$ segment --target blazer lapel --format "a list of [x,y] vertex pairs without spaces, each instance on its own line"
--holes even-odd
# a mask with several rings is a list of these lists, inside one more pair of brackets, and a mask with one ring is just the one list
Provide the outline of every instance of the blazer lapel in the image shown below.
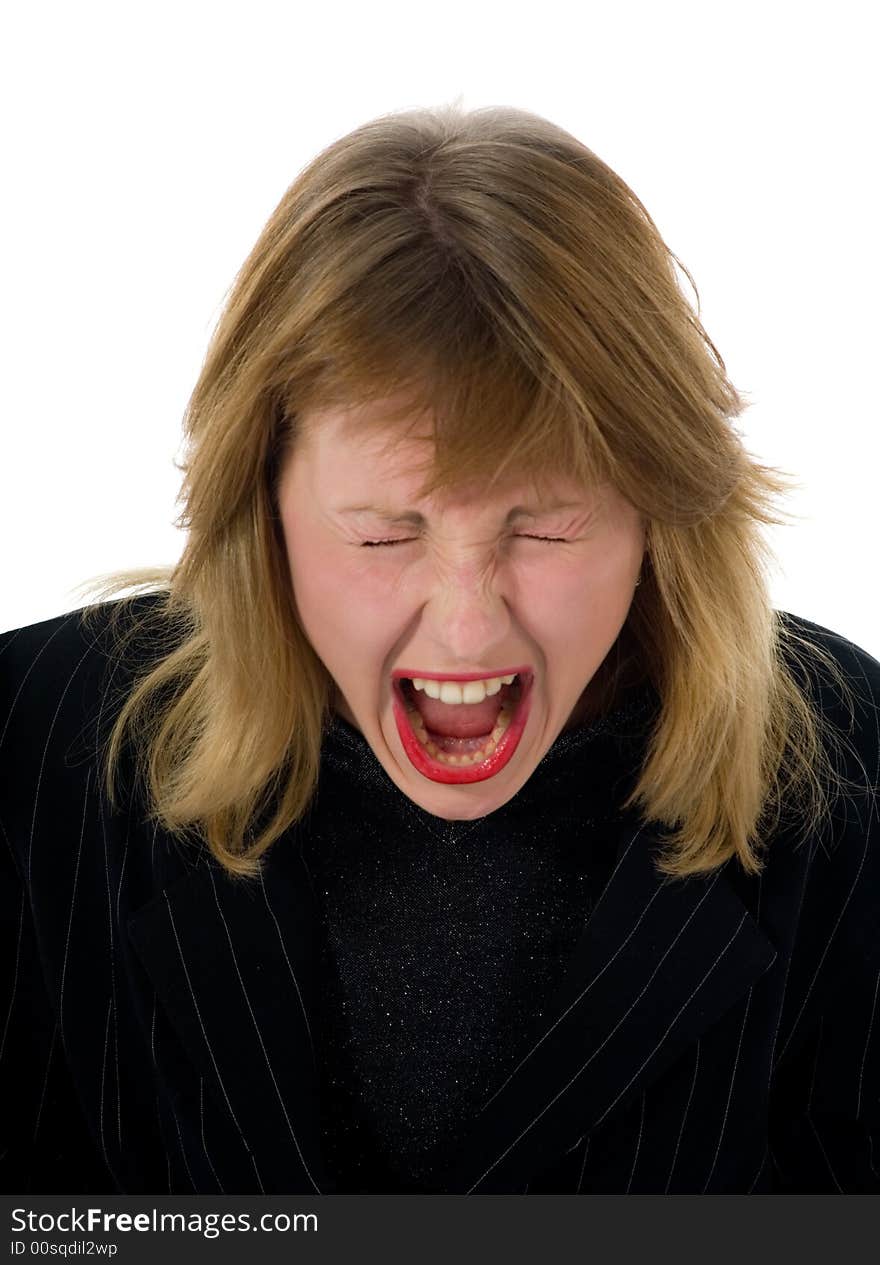
[[292,837],[286,835],[269,850],[263,874],[256,880],[231,880],[211,857],[171,885],[128,919],[128,935],[154,986],[159,1001],[188,1054],[213,1089],[221,1111],[227,1111],[266,1193],[325,1193],[334,1187],[322,1167],[317,1072],[311,1020],[315,1008],[314,901]]
[[654,870],[653,858],[660,841],[658,833],[626,813],[617,819],[621,830],[615,867],[578,943],[568,970],[549,1008],[547,1033],[525,1050],[514,1070],[484,1105],[457,1152],[459,1157],[446,1176],[445,1189],[453,1193],[486,1194],[516,1191],[644,1086],[660,1075],[699,1034],[722,1015],[776,959],[777,950],[757,925],[725,873],[727,866],[707,877],[672,880]]

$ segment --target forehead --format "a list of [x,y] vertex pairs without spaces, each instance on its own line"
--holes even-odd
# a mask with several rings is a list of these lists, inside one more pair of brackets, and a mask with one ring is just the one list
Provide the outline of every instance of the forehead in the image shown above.
[[[380,404],[367,407],[322,410],[308,415],[300,432],[299,454],[312,465],[317,483],[329,492],[341,487],[358,490],[357,503],[361,509],[373,509],[383,514],[399,510],[398,498],[404,497],[409,505],[419,500],[419,488],[430,471],[434,438],[430,421],[423,418],[388,421]],[[531,469],[512,473],[491,496],[496,501],[515,495],[533,503],[553,505],[558,502],[583,501],[589,492],[561,471],[540,476]],[[469,478],[464,472],[454,488],[446,490],[439,499],[447,505],[464,505],[488,499],[483,481],[478,476]]]
[[393,457],[404,448],[417,446],[427,450],[433,441],[431,419],[413,415],[396,419],[391,416],[392,406],[374,402],[370,405],[327,408],[310,412],[299,417],[300,449],[325,458],[330,454],[355,454],[359,457],[381,458],[386,459]]

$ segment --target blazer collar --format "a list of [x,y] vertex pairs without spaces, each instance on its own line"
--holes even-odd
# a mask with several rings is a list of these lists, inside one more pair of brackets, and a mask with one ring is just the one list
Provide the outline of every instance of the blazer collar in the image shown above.
[[[654,869],[660,834],[627,812],[616,819],[619,830],[615,868],[586,925],[562,983],[547,1007],[548,1029],[479,1112],[460,1145],[445,1182],[450,1193],[485,1194],[515,1191],[654,1079],[711,1024],[718,1020],[773,963],[778,951],[751,916],[724,867],[709,875],[673,881]],[[231,880],[213,861],[205,861],[129,918],[128,933],[168,1016],[188,1052],[231,1113],[247,1146],[252,1149],[268,1193],[296,1190],[335,1193],[321,1154],[319,1088],[311,1020],[316,1008],[316,907],[293,829],[271,847],[263,874],[256,882]]]

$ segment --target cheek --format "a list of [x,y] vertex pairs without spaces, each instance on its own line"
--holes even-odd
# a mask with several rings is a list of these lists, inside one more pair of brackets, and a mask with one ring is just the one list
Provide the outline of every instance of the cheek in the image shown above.
[[558,622],[566,618],[577,618],[580,613],[595,609],[598,595],[607,593],[608,579],[606,569],[602,564],[594,561],[586,564],[580,559],[567,566],[564,561],[530,568],[526,579],[518,587],[521,606],[552,613]]
[[322,606],[329,603],[336,588],[331,581],[332,572],[326,563],[319,550],[298,549],[288,554],[292,583],[296,599],[301,608],[308,606]]
[[323,558],[317,556],[310,568],[310,597],[313,611],[351,646],[355,641],[360,662],[370,661],[374,654],[384,654],[383,647],[412,612],[408,607],[403,585],[392,578],[390,568],[385,573],[374,567],[366,568],[354,549],[355,559],[336,550],[326,550]]
[[302,624],[309,639],[321,650],[326,649],[328,639],[336,638],[339,629],[352,622],[352,603],[346,603],[347,585],[340,582],[338,562],[332,556],[332,552],[317,538],[299,534],[294,537],[296,543],[291,547],[288,536],[287,554],[294,600]]
[[561,642],[570,647],[575,629],[582,636],[593,632],[600,639],[608,629],[617,629],[629,608],[633,583],[625,559],[607,554],[594,556],[587,565],[534,568],[527,583],[519,587],[519,612],[522,622],[548,643]]

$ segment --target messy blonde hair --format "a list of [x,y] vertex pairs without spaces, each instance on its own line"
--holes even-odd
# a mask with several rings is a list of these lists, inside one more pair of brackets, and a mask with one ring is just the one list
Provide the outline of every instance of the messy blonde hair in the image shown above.
[[116,808],[114,774],[127,727],[133,736],[152,818],[173,834],[201,841],[232,875],[254,876],[270,844],[305,814],[315,791],[334,683],[300,627],[278,514],[278,476],[312,412],[394,399],[380,423],[405,436],[424,416],[432,419],[433,445],[423,497],[457,488],[463,471],[487,492],[525,470],[538,481],[562,470],[590,489],[609,480],[647,520],[647,560],[618,644],[589,683],[590,714],[601,713],[635,674],[652,682],[662,702],[638,779],[624,806],[671,828],[659,869],[674,878],[711,871],[735,855],[748,874],[761,872],[760,840],[792,803],[813,823],[828,811],[827,786],[839,782],[822,742],[822,717],[797,666],[819,659],[847,691],[833,658],[798,634],[771,606],[765,575],[770,557],[759,524],[782,523],[772,501],[787,489],[788,477],[751,459],[731,424],[748,406],[726,376],[724,363],[678,285],[673,260],[696,286],[635,194],[602,160],[565,131],[536,115],[505,107],[463,111],[458,104],[384,115],[332,143],[305,168],[283,196],[234,282],[186,410],[182,525],[189,536],[176,566],[110,574],[79,587],[98,595],[81,613],[86,622],[123,588],[138,591],[111,604],[112,624],[127,613],[162,652],[134,681],[111,730],[105,768],[107,794]]

